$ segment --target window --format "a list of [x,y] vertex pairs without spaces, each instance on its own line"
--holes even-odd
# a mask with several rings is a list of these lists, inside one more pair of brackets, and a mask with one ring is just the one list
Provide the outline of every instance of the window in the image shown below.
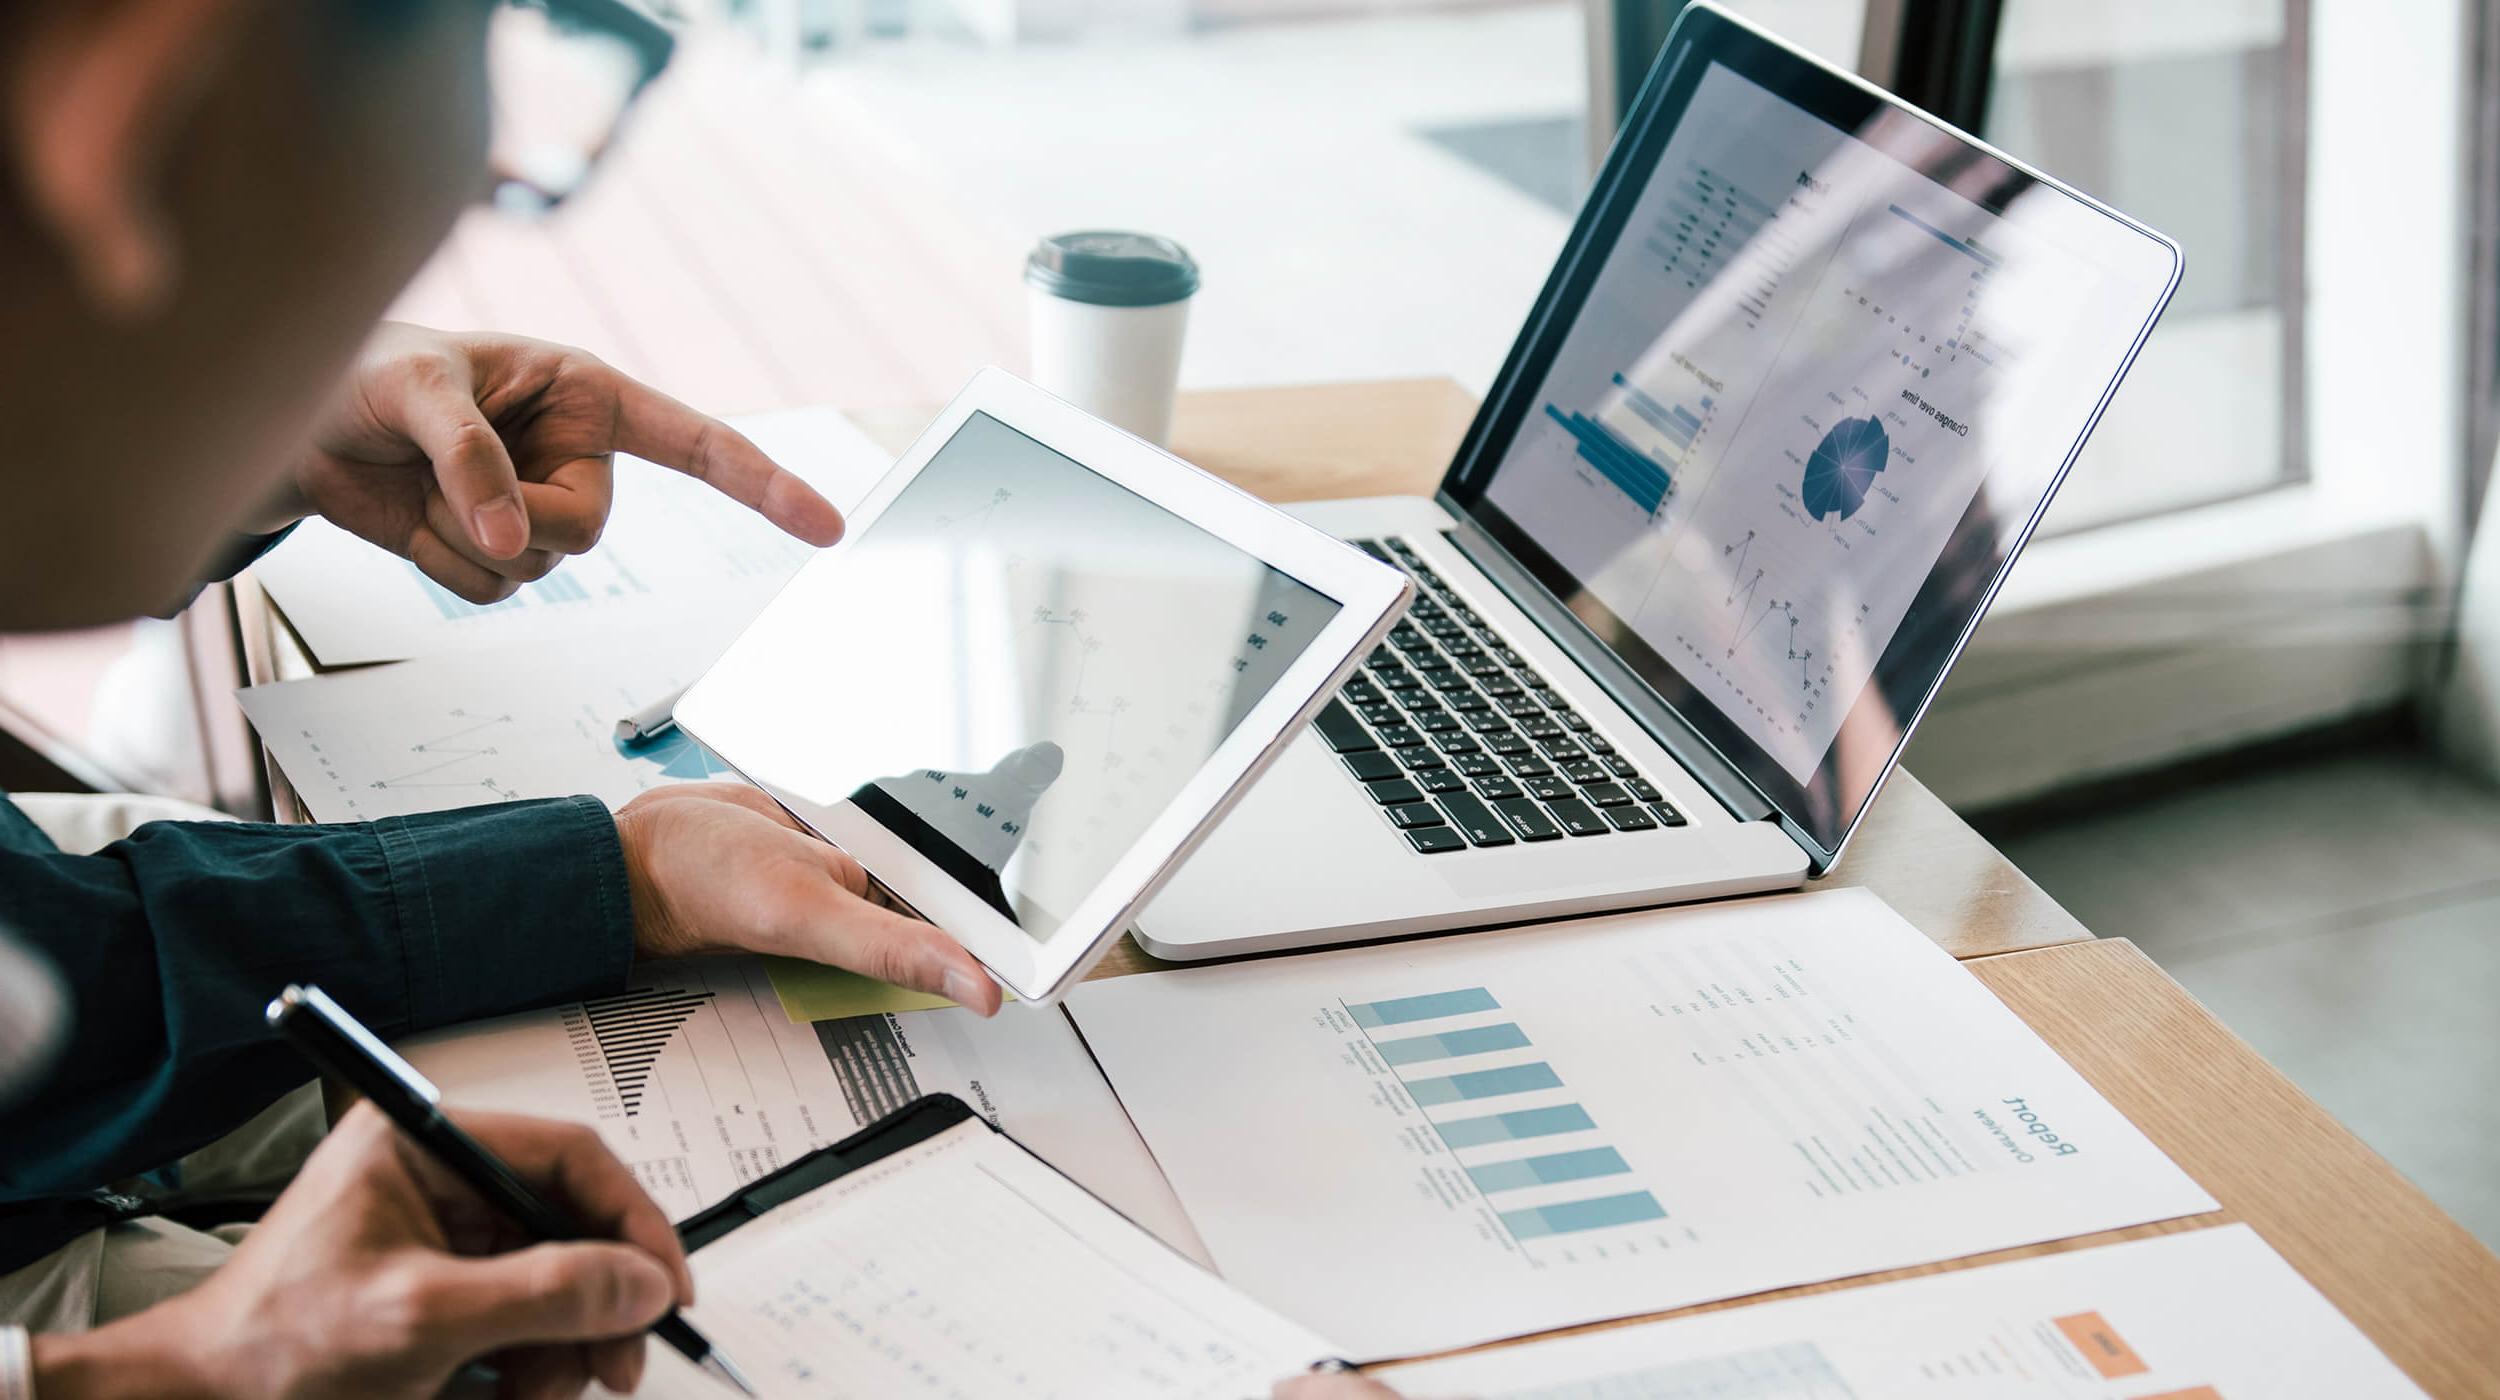
[[2186,6],[2162,0],[2108,0],[2088,6],[2053,0],[2003,0],[1983,135],[2024,160],[2169,234],[2187,250],[2187,273],[2176,298],[2058,499],[2046,529],[2068,531],[2264,490],[2304,477],[2302,252],[2308,21],[2306,0],[2218,0]]

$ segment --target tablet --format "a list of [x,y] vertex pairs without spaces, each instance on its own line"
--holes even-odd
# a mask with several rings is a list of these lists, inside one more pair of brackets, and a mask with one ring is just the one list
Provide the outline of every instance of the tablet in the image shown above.
[[844,540],[810,561],[675,708],[678,724],[817,833],[857,859],[893,896],[957,938],[1019,999],[1046,1005],[1087,971],[1161,882],[1397,619],[1411,590],[1403,574],[999,370],[983,371],[935,421],[853,513]]

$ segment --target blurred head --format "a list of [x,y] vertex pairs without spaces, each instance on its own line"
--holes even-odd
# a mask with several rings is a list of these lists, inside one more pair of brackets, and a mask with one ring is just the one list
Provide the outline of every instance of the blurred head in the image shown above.
[[0,628],[76,625],[125,617],[175,602],[220,544],[274,493],[305,432],[372,324],[484,185],[489,102],[485,74],[486,0],[25,0],[0,8],[0,479]]

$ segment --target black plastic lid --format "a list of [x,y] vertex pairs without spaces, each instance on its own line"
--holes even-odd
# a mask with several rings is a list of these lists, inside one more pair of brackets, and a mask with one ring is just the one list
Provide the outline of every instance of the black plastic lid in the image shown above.
[[1110,306],[1151,306],[1184,300],[1194,294],[1199,284],[1198,267],[1179,243],[1157,236],[1121,231],[1078,231],[1043,238],[1029,256],[1025,272],[1027,281],[1059,297],[1086,304]]

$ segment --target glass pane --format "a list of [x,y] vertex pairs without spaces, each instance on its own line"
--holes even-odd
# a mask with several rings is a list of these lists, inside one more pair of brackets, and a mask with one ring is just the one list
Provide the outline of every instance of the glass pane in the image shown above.
[[[875,32],[814,54],[807,81],[915,153],[917,165],[976,221],[1020,241],[1075,228],[1128,228],[1177,238],[1204,269],[1191,310],[1181,372],[1184,387],[1444,374],[1480,389],[1490,381],[1560,247],[1587,178],[1585,13],[1578,0],[926,0]],[[1012,286],[1017,264],[982,270]]]
[[1864,0],[1721,0],[1724,8],[1842,69],[1856,71],[1864,18]]
[[2301,248],[2295,173],[2303,154],[2302,0],[2111,0],[2084,6],[2061,0],[2005,0],[1985,135],[2007,151],[2171,235],[2185,248],[2187,272],[2181,289],[2049,515],[2047,530],[2065,531],[2248,493],[2298,478],[2299,312],[2285,262]]

